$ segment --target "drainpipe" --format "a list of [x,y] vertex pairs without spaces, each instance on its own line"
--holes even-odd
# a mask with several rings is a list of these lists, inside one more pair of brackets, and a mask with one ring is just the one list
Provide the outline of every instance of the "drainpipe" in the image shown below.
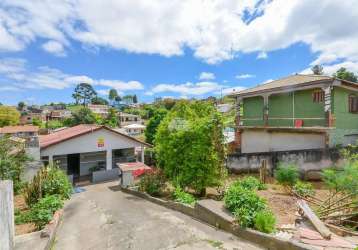
[[263,117],[264,119],[264,126],[268,126],[269,124],[269,105],[268,101],[269,97],[269,94],[265,94],[264,96],[263,94],[264,102],[264,115],[263,113],[264,117]]

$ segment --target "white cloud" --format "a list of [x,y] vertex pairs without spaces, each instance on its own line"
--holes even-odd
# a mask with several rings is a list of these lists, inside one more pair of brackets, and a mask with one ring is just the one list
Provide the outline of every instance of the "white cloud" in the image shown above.
[[199,82],[195,83],[190,82],[179,84],[159,84],[154,87],[150,92],[147,92],[148,95],[153,95],[159,93],[165,92],[169,92],[178,93],[181,97],[185,96],[187,99],[189,95],[190,96],[203,96],[209,94],[213,94],[220,95],[221,93],[225,95],[233,91],[233,89],[238,91],[244,89],[242,86],[230,87],[213,82],[208,81]]
[[201,72],[201,74],[199,76],[199,80],[214,80],[215,78],[215,74],[210,72]]
[[202,95],[213,92],[219,90],[222,86],[215,82],[200,82],[196,83],[186,82],[188,83],[178,84],[159,84],[154,87],[151,91],[152,93],[173,92],[178,93],[182,95]]
[[144,88],[143,84],[137,81],[129,81],[127,82],[114,79],[115,80],[101,79],[93,79],[84,75],[72,75],[64,73],[59,70],[45,66],[39,67],[35,70],[29,70],[26,66],[26,61],[22,59],[11,59],[0,59],[0,87],[27,89],[42,89],[46,88],[55,89],[64,89],[75,85],[76,84],[83,82],[89,83],[95,86],[101,86],[113,88],[120,92],[135,90],[140,90]]
[[42,45],[43,50],[44,50],[57,56],[65,56],[66,54],[64,48],[64,46],[60,43],[56,41],[48,41]]
[[[330,76],[336,72],[336,71],[342,67],[346,68],[347,70],[352,72],[356,74],[358,73],[358,61],[344,61],[344,62],[329,64],[322,64],[323,68],[324,75],[330,75]],[[300,73],[305,74],[312,74],[311,67],[305,69]]]
[[240,91],[245,89],[245,87],[241,86],[238,86],[234,87],[225,88],[222,90],[222,94],[224,95],[231,94],[229,93]]
[[261,52],[257,55],[257,59],[267,59],[268,57],[267,53],[263,51]]
[[335,0],[316,1],[306,0],[279,0],[271,1],[249,0],[241,1],[229,0],[225,1],[215,0],[202,1],[192,0],[154,1],[140,0],[136,1],[124,0],[119,1],[83,0],[72,1],[54,0],[35,0],[31,1],[11,0],[2,0],[0,7],[0,51],[18,51],[37,40],[43,39],[57,42],[65,48],[74,40],[82,43],[85,48],[107,48],[137,53],[158,54],[165,56],[182,55],[186,47],[192,49],[196,57],[208,63],[216,63],[234,58],[239,53],[259,53],[258,58],[263,58],[266,52],[284,48],[300,42],[309,45],[312,51],[318,55],[317,62],[330,63],[338,59],[345,61],[358,61],[358,8],[353,8],[356,4],[356,0],[339,1]]
[[240,79],[244,79],[251,78],[255,77],[255,75],[249,74],[239,74],[241,75],[236,75],[235,78]]

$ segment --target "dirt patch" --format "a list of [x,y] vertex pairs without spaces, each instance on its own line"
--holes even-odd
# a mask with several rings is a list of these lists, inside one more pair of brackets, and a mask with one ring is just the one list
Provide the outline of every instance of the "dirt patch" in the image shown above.
[[36,231],[37,231],[37,229],[35,225],[36,224],[31,223],[27,223],[25,224],[15,225],[15,235],[18,235],[30,233]]
[[269,186],[267,190],[263,190],[257,191],[258,195],[266,199],[270,208],[275,215],[277,220],[277,226],[288,224],[294,224],[296,219],[297,205],[296,206],[297,199],[294,197],[287,194],[283,193],[281,189],[275,185],[267,185]]
[[[14,204],[15,212],[18,213],[23,213],[28,211],[29,210],[24,197],[21,193],[20,195],[16,195],[14,198]],[[26,224],[15,225],[15,235],[18,235],[30,233],[38,230],[37,229],[35,225],[36,224],[30,223],[24,223]]]

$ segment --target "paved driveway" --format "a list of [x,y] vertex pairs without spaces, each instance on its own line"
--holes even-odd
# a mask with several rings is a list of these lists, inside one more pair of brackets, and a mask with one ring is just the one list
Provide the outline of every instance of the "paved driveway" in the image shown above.
[[123,193],[117,187],[115,182],[86,186],[86,191],[82,193],[76,194],[65,205],[63,220],[58,230],[55,243],[54,249],[78,250],[87,249],[137,249],[141,250],[162,249],[235,249],[250,250],[259,249],[258,247],[229,234],[215,229],[178,212],[168,209],[131,195]]

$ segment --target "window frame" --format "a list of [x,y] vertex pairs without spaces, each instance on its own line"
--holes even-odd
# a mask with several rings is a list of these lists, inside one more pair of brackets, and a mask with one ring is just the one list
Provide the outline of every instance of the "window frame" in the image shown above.
[[348,112],[350,113],[357,114],[358,112],[358,96],[354,95],[355,94],[350,94],[348,97]]
[[312,94],[312,99],[313,103],[324,103],[325,95],[324,91],[322,90],[314,90]]

